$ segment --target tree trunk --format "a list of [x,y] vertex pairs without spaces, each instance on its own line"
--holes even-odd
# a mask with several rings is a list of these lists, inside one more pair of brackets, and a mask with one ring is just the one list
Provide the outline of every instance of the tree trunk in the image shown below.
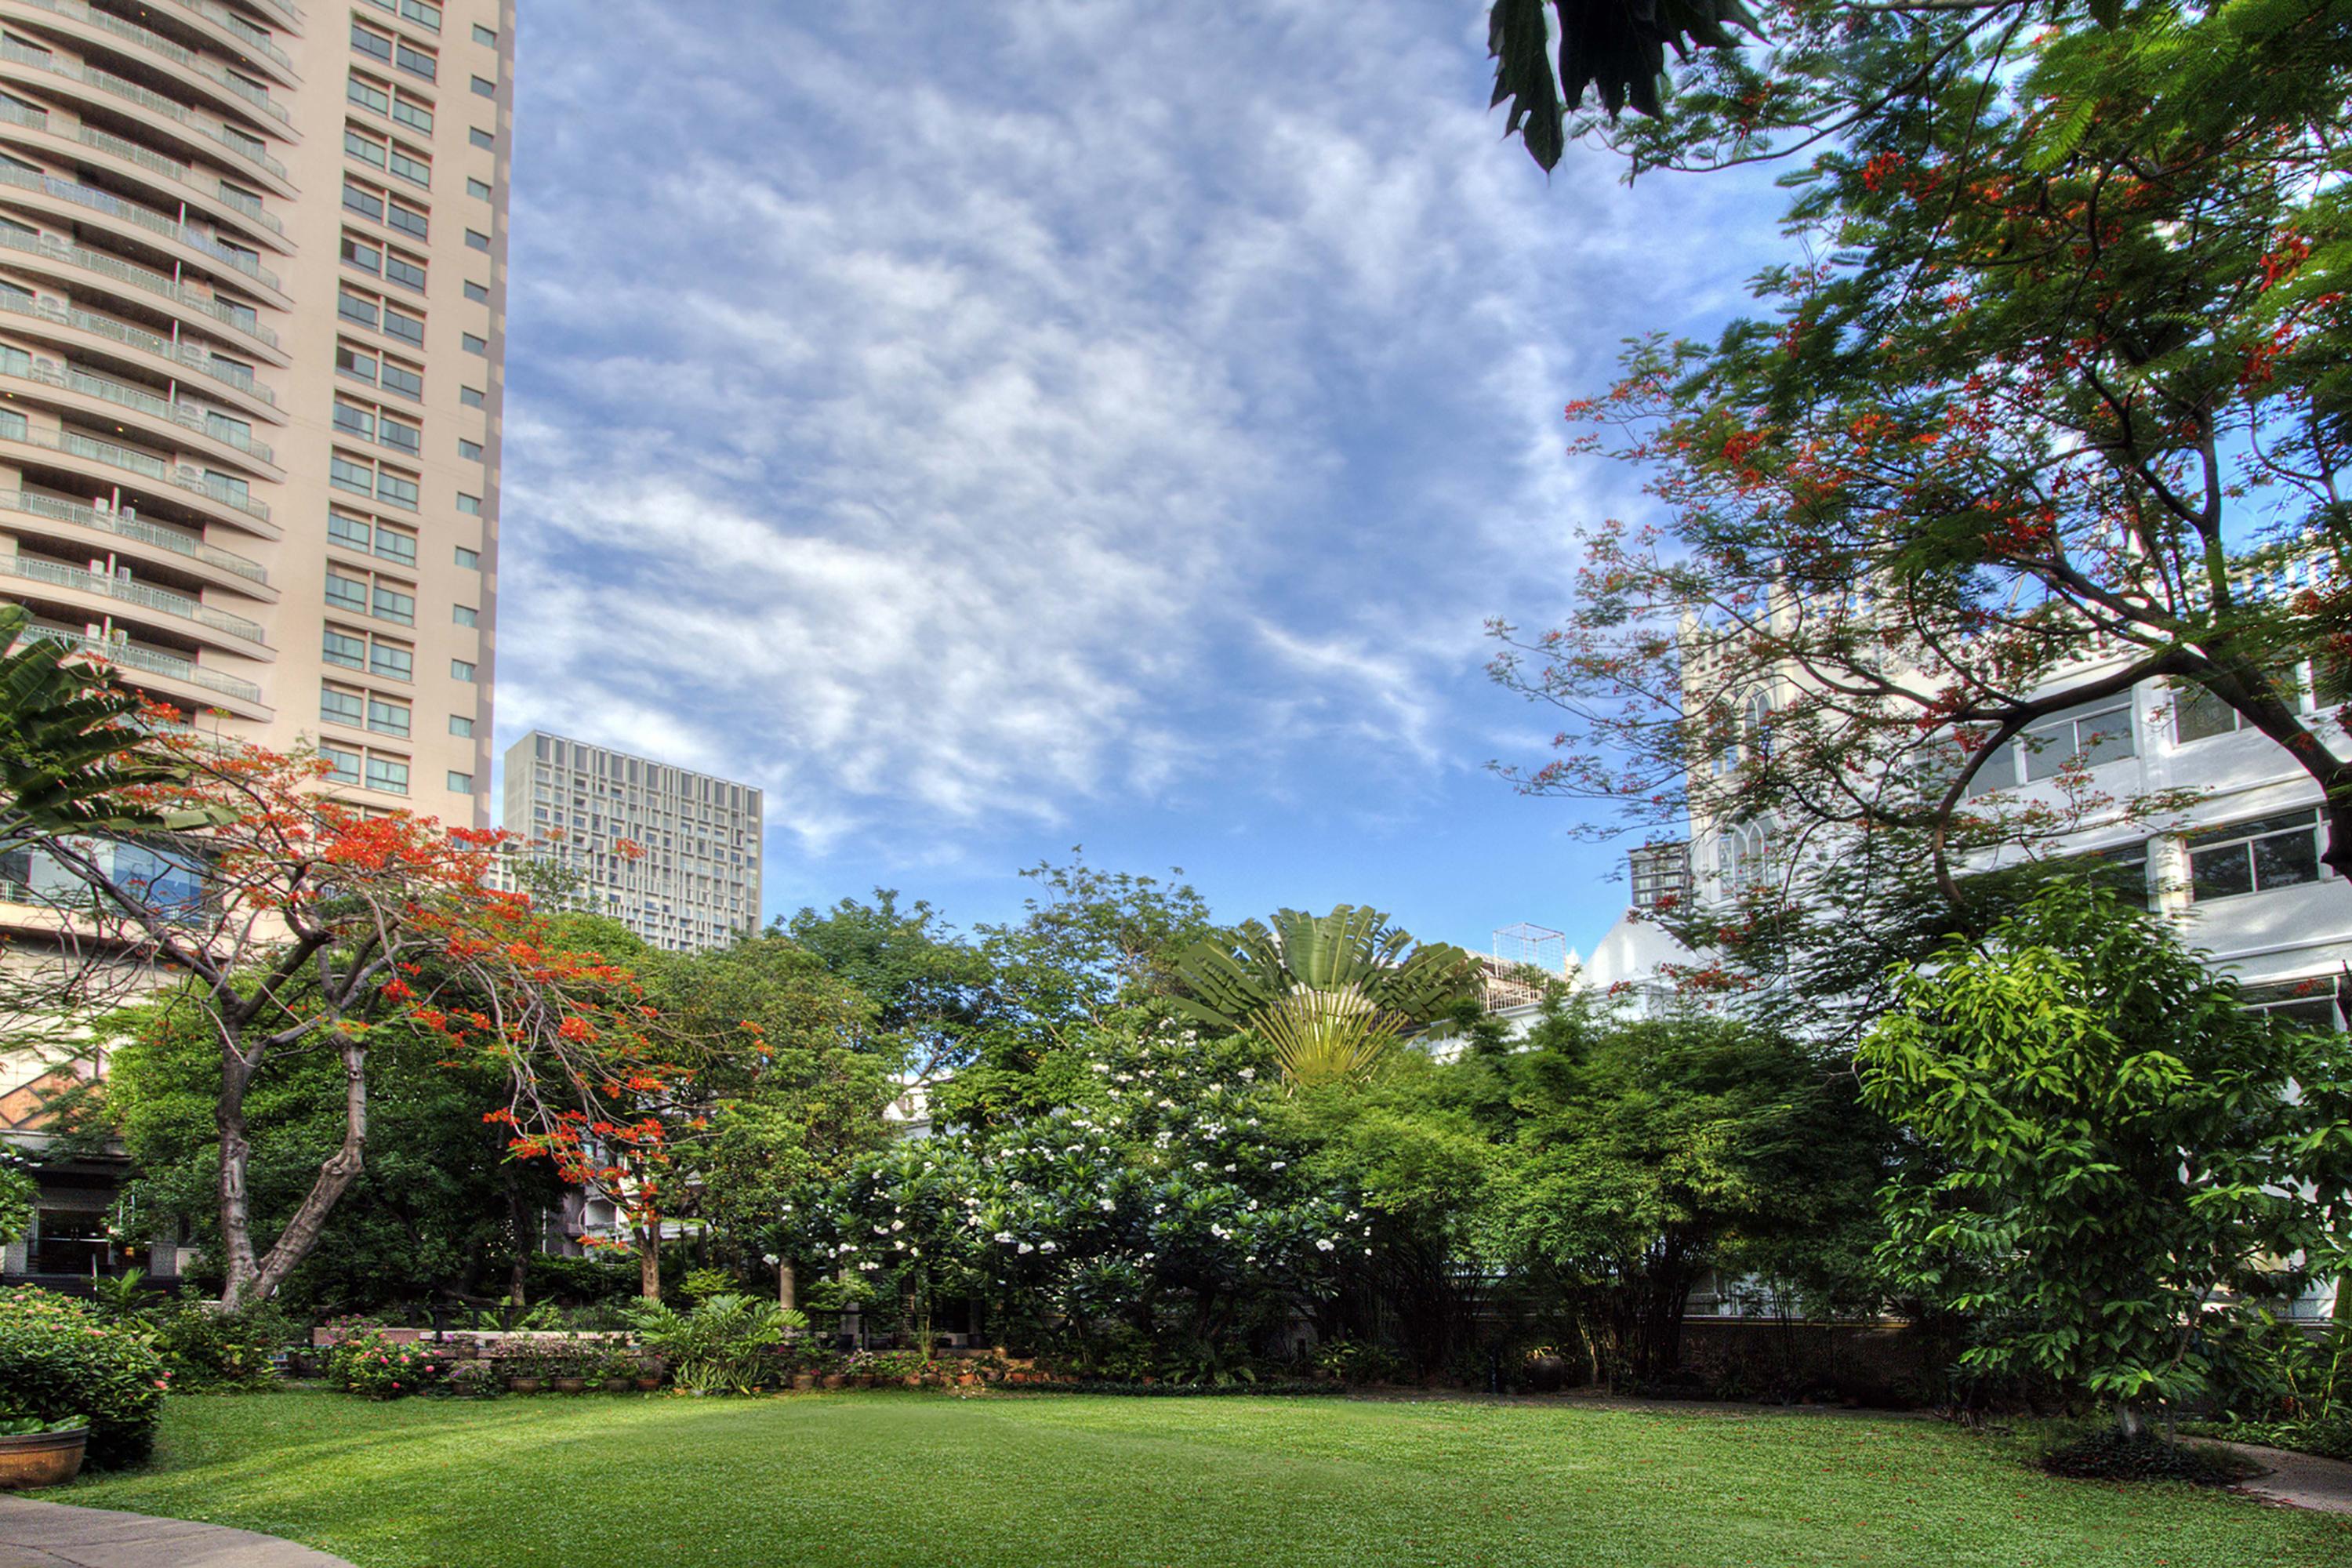
[[510,1165],[502,1171],[502,1183],[508,1207],[512,1243],[512,1255],[509,1267],[508,1300],[518,1311],[527,1305],[527,1259],[531,1247],[529,1207]]
[[[778,1266],[779,1307],[787,1316],[796,1308],[796,1278],[793,1267],[789,1258],[780,1259]],[[788,1324],[784,1334],[788,1341],[796,1336]]]
[[2116,1419],[2118,1429],[2125,1438],[2136,1438],[2143,1433],[2145,1427],[2139,1410],[2132,1401],[2119,1402],[2116,1410]]
[[657,1302],[661,1296],[661,1279],[659,1253],[660,1224],[658,1213],[648,1211],[640,1217],[637,1226],[637,1237],[640,1263],[640,1289],[642,1299]]
[[366,1048],[345,1036],[337,1041],[346,1077],[344,1136],[337,1151],[322,1163],[311,1186],[267,1255],[256,1264],[252,1251],[245,1178],[250,1152],[243,1121],[243,1081],[238,1084],[233,1108],[225,1077],[223,1103],[217,1119],[223,1134],[221,1189],[224,1243],[229,1260],[223,1305],[229,1310],[268,1300],[316,1246],[331,1211],[362,1170],[367,1127]]

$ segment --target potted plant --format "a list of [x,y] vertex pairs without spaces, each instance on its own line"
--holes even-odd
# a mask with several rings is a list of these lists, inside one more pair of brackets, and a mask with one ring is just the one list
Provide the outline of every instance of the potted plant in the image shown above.
[[600,1360],[599,1370],[600,1385],[606,1392],[614,1393],[632,1392],[635,1390],[641,1368],[635,1354],[619,1342],[607,1342]]
[[58,1485],[74,1479],[82,1466],[89,1432],[87,1421],[78,1415],[57,1419],[30,1416],[0,1416],[0,1489],[22,1489]]
[[635,1363],[635,1385],[639,1391],[651,1392],[658,1390],[663,1384],[663,1363],[659,1356],[640,1356]]
[[534,1351],[527,1351],[522,1353],[500,1357],[500,1363],[508,1369],[508,1386],[511,1392],[522,1394],[531,1394],[540,1392],[543,1384],[543,1368],[541,1357]]
[[557,1341],[549,1358],[549,1384],[554,1392],[564,1394],[577,1394],[584,1392],[587,1383],[587,1371],[593,1361],[587,1347],[576,1334],[566,1333]]

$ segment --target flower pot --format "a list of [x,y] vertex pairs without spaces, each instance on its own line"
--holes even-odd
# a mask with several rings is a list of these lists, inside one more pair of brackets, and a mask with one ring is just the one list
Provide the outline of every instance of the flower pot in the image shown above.
[[958,1375],[955,1381],[958,1386],[967,1388],[976,1386],[981,1381],[977,1375],[971,1373],[966,1372]]
[[658,1374],[640,1374],[635,1380],[635,1385],[639,1391],[650,1392],[658,1390],[662,1385],[662,1377]]
[[551,1379],[552,1389],[559,1394],[576,1394],[583,1392],[587,1384],[584,1377],[574,1375],[562,1375]]
[[796,1391],[809,1391],[815,1387],[817,1379],[814,1373],[803,1372],[793,1374],[791,1380],[791,1386]]
[[0,1436],[0,1489],[23,1489],[58,1485],[72,1479],[78,1474],[83,1460],[89,1429],[82,1427],[66,1431]]
[[910,1388],[920,1388],[924,1384],[924,1378],[919,1374],[908,1374],[903,1379],[904,1385]]
[[846,1379],[844,1373],[831,1373],[823,1375],[820,1381],[823,1387],[828,1390],[837,1390],[845,1386]]
[[1527,1382],[1531,1390],[1540,1393],[1558,1392],[1564,1384],[1566,1363],[1559,1356],[1540,1355],[1528,1359],[1525,1367]]
[[534,1375],[515,1375],[509,1379],[508,1385],[510,1392],[524,1394],[537,1394],[542,1386],[542,1379]]

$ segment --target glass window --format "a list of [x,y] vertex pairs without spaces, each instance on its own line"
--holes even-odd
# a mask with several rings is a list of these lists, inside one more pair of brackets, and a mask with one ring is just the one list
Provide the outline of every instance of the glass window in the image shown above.
[[373,301],[347,291],[340,291],[338,306],[339,314],[342,319],[359,323],[373,329],[378,325],[377,309]]
[[422,398],[424,387],[422,374],[391,361],[383,361],[381,369],[381,384],[385,391],[411,398]]
[[434,56],[426,52],[414,48],[404,41],[396,42],[394,63],[397,68],[430,82],[437,79],[437,63]]
[[447,721],[449,735],[461,738],[471,738],[475,732],[475,721],[469,716],[450,715]]
[[486,47],[496,47],[498,40],[496,31],[477,23],[472,29],[473,41]]
[[363,702],[360,694],[324,685],[321,689],[320,716],[322,720],[358,727],[362,723]]
[[319,748],[319,755],[329,766],[329,777],[334,782],[356,785],[362,779],[362,761],[360,752],[323,743]]
[[471,773],[451,770],[446,773],[447,787],[451,792],[470,795],[473,790],[473,777]]
[[403,681],[413,679],[413,653],[410,649],[394,645],[379,642],[373,645],[370,663],[371,673]]
[[468,136],[472,145],[484,149],[495,149],[496,142],[493,132],[478,128],[469,128]]
[[498,85],[492,80],[478,76],[473,76],[470,82],[471,89],[476,95],[487,98],[495,98]]
[[372,697],[367,701],[367,729],[404,738],[410,734],[410,710],[406,704]]
[[345,235],[341,242],[341,256],[343,263],[374,275],[381,275],[383,268],[383,253],[378,247],[352,236]]
[[339,398],[334,402],[332,418],[336,429],[364,438],[373,438],[375,427],[374,416],[368,410],[345,402]]
[[472,407],[484,407],[486,403],[485,393],[480,389],[461,386],[460,400],[463,405]]
[[413,533],[387,525],[378,526],[375,531],[374,553],[379,557],[413,566],[416,560],[416,540]]
[[2173,699],[2176,742],[2182,744],[2236,731],[2243,722],[2237,710],[2200,685],[2177,689]]
[[348,576],[330,566],[325,576],[325,599],[331,605],[362,614],[367,611],[368,584],[365,579]]
[[456,500],[458,512],[467,515],[481,515],[481,501],[479,497],[460,493]]
[[2343,1027],[2342,999],[2335,976],[2316,976],[2301,980],[2245,986],[2240,992],[2241,1005],[2245,1010],[2263,1014],[2274,1023],[2289,1027],[2321,1032],[2334,1032]]
[[423,266],[394,253],[386,252],[383,275],[388,281],[421,291],[426,288],[426,272]]
[[392,148],[389,162],[389,172],[394,175],[420,186],[429,187],[431,176],[430,162],[410,154],[396,145]]
[[409,207],[396,201],[389,202],[386,220],[390,226],[420,238],[429,238],[429,218],[424,212]]
[[391,106],[391,99],[388,91],[371,83],[354,74],[350,79],[347,90],[348,100],[355,105],[380,114],[388,112]]
[[2087,703],[2039,720],[1994,756],[1989,757],[1971,780],[1968,793],[1972,795],[2053,778],[2069,765],[2091,767],[2137,755],[2132,700],[2128,693]]
[[342,205],[347,209],[375,221],[382,221],[383,216],[383,205],[381,198],[365,188],[347,181],[343,187]]
[[395,475],[388,470],[378,475],[377,497],[385,502],[412,510],[416,509],[418,499],[418,487],[415,480]]
[[484,252],[489,251],[491,247],[490,236],[478,231],[467,229],[465,236],[465,244],[470,248]]
[[479,461],[484,458],[485,450],[482,444],[460,437],[457,444],[458,453],[462,460]]
[[460,659],[452,659],[450,668],[451,679],[461,681],[470,682],[476,679],[476,666],[473,662]]
[[385,144],[377,139],[363,134],[355,130],[347,128],[344,132],[344,146],[347,154],[380,170],[386,166],[387,155]]
[[329,628],[324,633],[322,654],[327,662],[346,668],[362,668],[366,662],[366,642],[364,638],[346,634]]
[[404,312],[387,304],[383,310],[383,329],[386,334],[422,347],[425,341],[425,323],[423,319]]
[[384,61],[392,60],[394,53],[394,39],[355,21],[352,24],[351,37],[352,46],[356,51],[373,58]]
[[431,0],[399,0],[400,15],[404,18],[436,32],[440,30],[442,24],[442,7]]
[[489,296],[487,286],[468,280],[462,285],[466,298],[471,302],[488,303]]
[[413,625],[415,621],[415,596],[381,581],[373,584],[373,612],[375,616],[404,625]]
[[460,605],[453,605],[453,623],[458,626],[470,627],[478,626],[478,612],[474,607]]
[[433,117],[429,110],[404,94],[396,97],[393,104],[391,117],[394,121],[429,135],[433,129]]
[[479,555],[478,551],[468,547],[457,546],[455,550],[455,563],[459,568],[468,570],[479,570]]
[[405,795],[408,791],[409,768],[405,762],[370,754],[366,761],[366,783],[368,787],[388,793]]
[[462,335],[462,347],[466,353],[478,355],[487,355],[487,339],[475,334],[467,333]]
[[468,195],[483,200],[490,200],[493,196],[493,188],[488,183],[469,176],[466,184]]
[[372,352],[340,342],[336,351],[336,367],[339,374],[366,382],[373,386],[378,380],[378,359]]
[[331,541],[363,552],[371,551],[373,531],[368,522],[331,511],[328,521],[328,531]]
[[2191,835],[2187,840],[2191,866],[2192,899],[2200,901],[2316,881],[2324,875],[2320,861],[2320,813],[2314,808]]
[[397,419],[389,415],[380,415],[378,422],[378,439],[384,444],[413,455],[421,454],[422,445],[421,427]]

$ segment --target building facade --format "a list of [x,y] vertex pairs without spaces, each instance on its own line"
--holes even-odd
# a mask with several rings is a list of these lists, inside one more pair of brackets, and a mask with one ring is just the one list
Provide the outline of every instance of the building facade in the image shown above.
[[760,926],[761,903],[762,794],[757,787],[535,730],[520,738],[505,753],[503,827],[516,839],[518,851],[576,877],[578,907],[616,919],[651,946],[686,952],[727,945]]
[[[488,826],[515,15],[506,0],[0,0],[0,598],[28,606],[37,633],[106,658],[124,680],[199,727],[278,747],[315,745],[352,799],[473,827]],[[177,1269],[173,1241],[107,1227],[119,1160],[44,1161],[35,1233],[0,1258],[9,1279]],[[0,1147],[40,1158],[50,1097],[104,1061],[0,1055]],[[0,866],[0,960],[34,964],[54,932],[37,857]]]
[[515,6],[512,0],[354,0],[329,8],[284,0],[0,0],[0,595],[29,605],[43,633],[106,656],[126,680],[191,716],[273,745],[315,742],[356,799],[487,826]]

